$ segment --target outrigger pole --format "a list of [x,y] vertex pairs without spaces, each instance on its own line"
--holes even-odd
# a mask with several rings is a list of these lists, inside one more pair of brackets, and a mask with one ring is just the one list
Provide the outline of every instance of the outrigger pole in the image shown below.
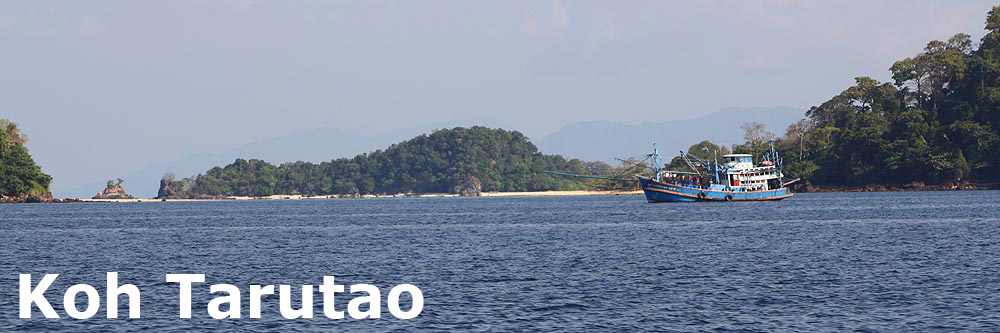
[[689,154],[684,153],[686,152],[680,151],[681,155],[684,160],[689,167],[699,176],[697,177],[701,177],[700,171],[699,171],[689,159],[688,156]]
[[618,181],[635,182],[635,179],[629,179],[609,177],[602,176],[584,175],[575,174],[559,172],[551,171],[542,171],[549,174],[573,177],[596,179],[613,180]]
[[799,181],[802,178],[795,178],[795,179],[785,182],[783,180],[782,185],[782,187],[786,187],[786,186],[794,183]]
[[[627,163],[637,167],[651,169],[653,173],[653,179],[659,182],[660,178],[660,172],[662,169],[662,162],[658,153],[658,149],[656,147],[656,143],[654,140],[653,145],[653,154],[647,154],[645,159],[638,162],[632,162],[632,161],[619,158],[615,158],[615,159],[624,163]],[[641,165],[644,162],[649,159],[652,158],[652,166]]]
[[[645,159],[636,162],[619,158],[614,159],[641,168],[653,170],[653,179],[660,182],[660,174],[663,169],[662,163],[654,140],[654,150],[652,154],[647,154]],[[630,179],[591,175],[584,175],[561,172],[544,170],[542,171],[545,173],[562,176],[575,177],[582,178],[610,180],[628,182],[635,182],[637,179]],[[683,157],[688,164],[695,172],[667,171],[674,174],[688,174],[701,176],[700,172],[695,168],[693,163],[689,160],[684,152],[681,152]],[[696,159],[698,163],[708,166],[709,162],[701,160],[694,156],[690,156]],[[641,164],[652,158],[652,166]],[[715,178],[718,180],[718,173]]]
[[633,165],[634,166],[644,168],[653,168],[651,167],[640,164],[642,163],[649,159],[649,157],[638,162],[632,162],[632,161],[619,158],[613,158],[616,160]]

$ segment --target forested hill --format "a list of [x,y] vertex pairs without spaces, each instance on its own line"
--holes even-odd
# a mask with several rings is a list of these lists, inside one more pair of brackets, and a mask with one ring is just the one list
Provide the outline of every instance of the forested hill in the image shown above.
[[805,120],[790,127],[779,142],[788,162],[787,173],[805,178],[815,184],[847,185],[870,184],[899,184],[922,182],[930,184],[1000,183],[1000,58],[1000,7],[995,7],[988,15],[986,25],[987,33],[978,44],[966,34],[958,34],[945,41],[931,41],[922,52],[913,57],[897,61],[890,69],[894,82],[883,83],[867,77],[856,78],[856,84],[818,106],[809,109]]
[[560,156],[543,154],[520,132],[479,127],[440,130],[413,138],[371,153],[319,163],[300,162],[286,163],[277,166],[261,160],[238,160],[224,167],[215,167],[203,174],[179,180],[167,175],[161,182],[160,197],[247,196],[262,196],[280,194],[326,195],[336,194],[456,193],[467,187],[477,187],[483,191],[531,191],[584,189],[582,181],[544,174],[542,170],[558,170],[585,173],[586,164],[578,160],[567,160]]
[[0,119],[0,196],[13,197],[17,201],[23,201],[29,196],[47,196],[49,191],[49,185],[52,179],[49,175],[42,172],[40,167],[33,160],[25,146],[28,137],[21,133],[17,124],[5,119]]

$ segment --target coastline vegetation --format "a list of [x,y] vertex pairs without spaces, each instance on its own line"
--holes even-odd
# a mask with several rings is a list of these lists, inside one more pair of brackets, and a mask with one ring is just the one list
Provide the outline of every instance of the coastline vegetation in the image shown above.
[[461,193],[463,186],[472,186],[484,192],[500,191],[507,192],[592,189],[593,182],[545,174],[544,170],[564,170],[577,173],[602,172],[612,169],[603,162],[588,163],[575,159],[568,160],[559,155],[544,155],[521,132],[478,127],[443,129],[392,145],[386,149],[349,158],[340,158],[318,164],[300,161],[276,165],[257,159],[246,160],[241,159],[222,167],[215,167],[202,174],[178,180],[172,175],[166,175],[162,181],[159,196],[165,198],[190,198],[228,196],[266,196],[278,194],[328,195],[350,195],[416,193]]
[[[987,33],[976,46],[968,34],[959,33],[945,41],[930,41],[922,53],[896,62],[890,68],[894,82],[884,83],[868,77],[858,77],[855,84],[829,100],[808,110],[806,119],[790,126],[782,139],[777,142],[786,157],[788,172],[816,184],[853,185],[862,184],[899,184],[917,182],[932,184],[959,184],[965,182],[1000,182],[1000,44],[1000,7],[994,7],[987,16],[986,27]],[[741,148],[758,149],[753,147],[767,142],[749,142]]]
[[25,145],[28,140],[27,136],[21,132],[17,124],[7,119],[0,119],[0,195],[10,197],[47,196],[49,188],[52,178],[48,175],[42,172],[29,153]]
[[[898,61],[889,68],[894,82],[880,82],[869,77],[856,77],[855,84],[825,102],[808,110],[804,119],[789,126],[783,136],[777,138],[760,124],[750,123],[743,126],[746,142],[732,147],[733,152],[748,153],[758,156],[767,151],[771,140],[784,157],[786,176],[800,177],[809,184],[839,187],[883,185],[894,187],[917,183],[960,186],[971,183],[1000,184],[1000,55],[1000,7],[994,7],[987,16],[986,34],[977,45],[968,34],[959,33],[944,41],[931,41],[918,55]],[[698,156],[708,150],[726,152],[724,148],[705,141],[691,147],[689,153]],[[686,169],[682,159],[676,157],[668,167],[680,170]]]

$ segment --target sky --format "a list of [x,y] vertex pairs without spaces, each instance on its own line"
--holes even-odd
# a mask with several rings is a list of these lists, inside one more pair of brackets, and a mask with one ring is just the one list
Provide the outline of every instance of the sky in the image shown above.
[[216,152],[255,141],[319,127],[335,127],[376,136],[412,126],[466,119],[494,119],[539,140],[565,125],[581,121],[608,120],[629,123],[694,118],[726,107],[785,106],[804,108],[821,103],[851,85],[857,75],[889,80],[888,68],[895,61],[916,54],[930,41],[962,32],[981,38],[986,14],[997,0],[874,0],[820,1],[794,0],[584,1],[226,1],[2,1],[0,9],[0,117],[18,122],[30,138],[28,147],[45,172],[54,176],[53,191],[111,178],[150,165],[202,152]]

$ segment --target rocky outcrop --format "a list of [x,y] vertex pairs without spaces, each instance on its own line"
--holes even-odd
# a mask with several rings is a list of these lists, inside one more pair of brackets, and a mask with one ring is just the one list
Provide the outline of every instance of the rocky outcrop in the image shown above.
[[123,188],[120,184],[111,184],[105,189],[93,197],[91,199],[134,199],[133,196],[126,193]]
[[54,202],[58,199],[53,199],[52,192],[48,192],[44,195],[29,195],[25,194],[14,196],[6,196],[0,195],[0,203],[45,203]]
[[191,185],[186,181],[188,180],[176,181],[172,174],[166,174],[161,180],[156,199],[160,199],[164,201],[171,199],[187,199],[212,200],[227,199],[228,197],[219,195],[193,194],[187,192],[182,189],[187,185]]
[[974,184],[967,182],[937,184],[933,185],[929,185],[922,182],[912,182],[907,184],[887,185],[874,184],[850,186],[842,185],[813,185],[807,181],[802,183],[798,183],[791,186],[794,192],[875,192],[898,191],[933,191],[956,190],[980,190],[997,189],[1000,184]]
[[181,198],[179,191],[175,187],[173,176],[164,176],[161,180],[156,199],[172,199]]
[[481,196],[481,189],[482,185],[479,179],[475,176],[471,176],[455,183],[452,188],[452,193],[458,194],[464,197],[476,197]]
[[187,199],[210,200],[227,199],[228,197],[219,195],[193,194],[187,192],[182,189],[185,187],[185,181],[175,181],[173,175],[165,175],[161,180],[156,199],[160,199],[165,201],[171,199]]

